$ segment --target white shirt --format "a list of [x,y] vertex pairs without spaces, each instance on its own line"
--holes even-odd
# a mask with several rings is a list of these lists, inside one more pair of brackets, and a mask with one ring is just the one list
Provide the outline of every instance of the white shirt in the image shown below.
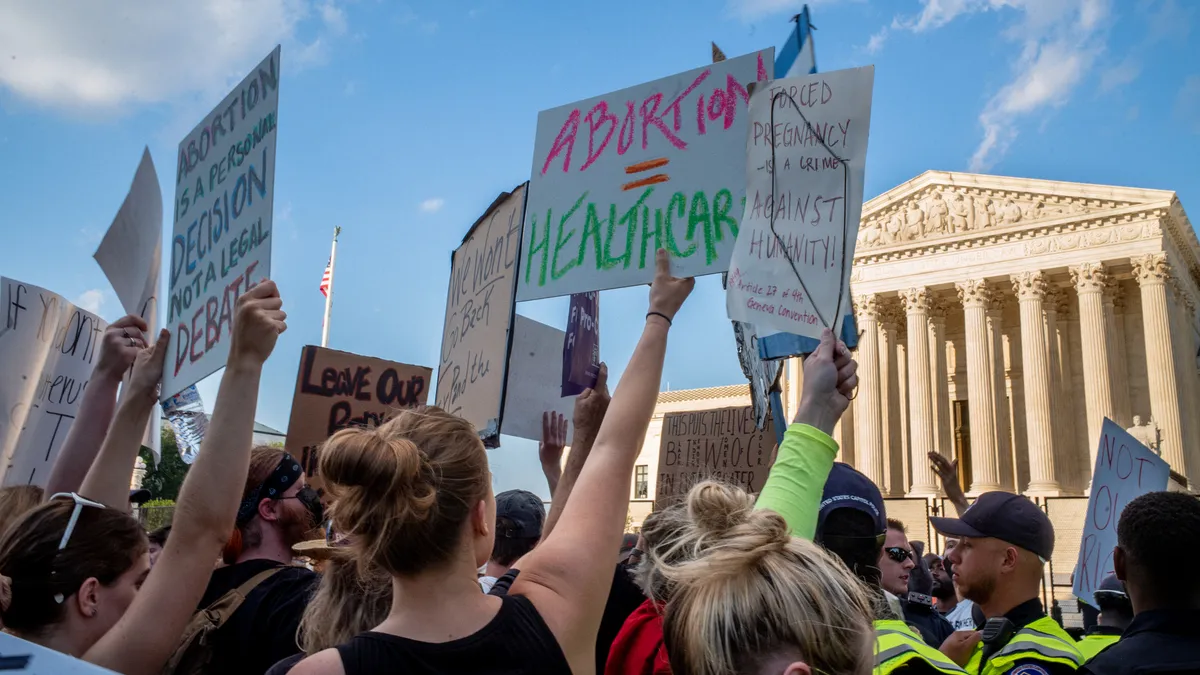
[[955,631],[966,630],[975,630],[975,625],[972,613],[974,603],[967,599],[961,599],[953,610],[943,616],[953,627]]
[[484,594],[488,594],[496,582],[497,582],[498,578],[493,576],[484,576],[477,578]]

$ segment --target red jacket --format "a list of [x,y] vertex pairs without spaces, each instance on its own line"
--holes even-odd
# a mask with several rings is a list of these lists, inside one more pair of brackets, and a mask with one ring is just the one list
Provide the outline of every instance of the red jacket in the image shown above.
[[605,675],[670,675],[671,671],[663,637],[663,622],[660,608],[656,606],[652,600],[647,600],[628,617],[613,643],[606,664]]

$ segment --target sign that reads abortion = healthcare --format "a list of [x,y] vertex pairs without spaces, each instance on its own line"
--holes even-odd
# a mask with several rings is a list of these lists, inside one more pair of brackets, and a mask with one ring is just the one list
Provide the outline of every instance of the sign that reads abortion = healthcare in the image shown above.
[[748,126],[748,84],[767,79],[775,51],[769,49],[539,113],[533,165],[522,239],[522,260],[517,295],[519,301],[637,285],[653,279],[655,250],[664,247],[672,257],[672,273],[682,277],[724,272],[728,266],[745,195],[744,155]]
[[172,337],[161,395],[164,400],[222,367],[227,359],[237,298],[261,280],[269,278],[280,67],[280,50],[278,46],[180,143],[178,155],[167,320]]

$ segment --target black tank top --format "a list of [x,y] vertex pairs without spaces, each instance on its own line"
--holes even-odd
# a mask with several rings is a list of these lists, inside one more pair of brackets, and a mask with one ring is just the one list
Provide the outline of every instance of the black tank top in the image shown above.
[[502,608],[489,623],[472,635],[444,643],[428,643],[376,632],[364,633],[337,647],[346,675],[373,675],[380,674],[417,675],[453,673],[472,673],[501,675],[521,673],[570,674],[568,663],[555,637],[528,598],[521,596],[503,596]]

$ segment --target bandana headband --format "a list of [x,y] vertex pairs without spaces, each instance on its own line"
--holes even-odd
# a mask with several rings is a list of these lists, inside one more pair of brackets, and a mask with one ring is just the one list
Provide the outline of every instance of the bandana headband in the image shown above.
[[249,522],[257,513],[258,506],[262,498],[277,499],[289,488],[298,481],[303,472],[301,467],[290,454],[285,452],[280,462],[265,481],[261,484],[240,504],[237,515],[236,524],[239,528]]

